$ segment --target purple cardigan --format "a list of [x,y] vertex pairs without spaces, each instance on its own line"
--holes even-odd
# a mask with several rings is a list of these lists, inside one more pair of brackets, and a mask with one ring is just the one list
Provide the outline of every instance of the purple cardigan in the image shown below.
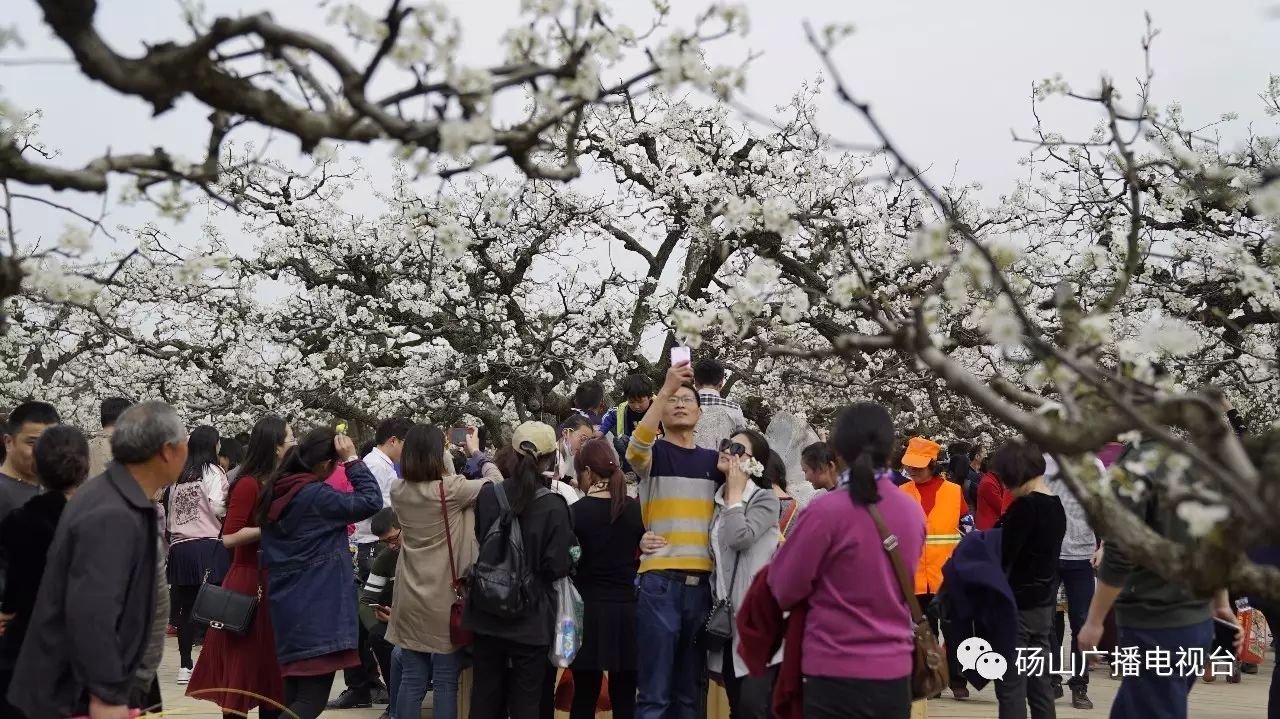
[[[903,678],[912,673],[913,637],[909,610],[874,523],[865,507],[854,505],[845,488],[840,488],[814,500],[797,518],[787,541],[780,546],[769,568],[769,586],[783,611],[804,603],[809,605],[802,656],[802,671],[806,675],[879,680]],[[877,481],[881,499],[877,506],[891,532],[896,535],[910,576],[914,576],[924,546],[925,518],[920,505],[885,476]]]

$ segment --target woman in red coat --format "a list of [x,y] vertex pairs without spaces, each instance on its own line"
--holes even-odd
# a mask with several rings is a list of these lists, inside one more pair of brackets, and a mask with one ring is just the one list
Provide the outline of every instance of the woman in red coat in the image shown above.
[[222,584],[225,589],[261,597],[251,624],[245,635],[210,628],[186,692],[188,696],[213,702],[221,707],[226,716],[245,716],[253,707],[259,707],[259,716],[265,719],[279,716],[284,697],[284,689],[267,601],[263,600],[267,590],[267,572],[259,568],[259,529],[254,518],[261,481],[270,475],[294,439],[291,430],[281,417],[267,414],[254,426],[240,474],[231,486],[223,533],[223,543],[234,550],[232,564]]

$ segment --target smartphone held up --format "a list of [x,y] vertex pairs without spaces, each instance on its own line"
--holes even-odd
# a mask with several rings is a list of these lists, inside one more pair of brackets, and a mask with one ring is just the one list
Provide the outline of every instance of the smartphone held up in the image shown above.
[[670,351],[671,366],[677,366],[683,364],[691,364],[691,349],[686,346],[673,346]]

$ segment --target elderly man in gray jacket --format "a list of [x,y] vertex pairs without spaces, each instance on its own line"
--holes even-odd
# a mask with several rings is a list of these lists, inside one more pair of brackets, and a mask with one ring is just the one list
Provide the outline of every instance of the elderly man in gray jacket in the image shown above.
[[[1079,650],[1077,638],[1086,618],[1094,595],[1097,540],[1083,509],[1062,478],[1055,460],[1047,453],[1045,477],[1049,489],[1060,498],[1066,514],[1067,528],[1060,552],[1059,567],[1059,587],[1065,589],[1067,608],[1071,629],[1072,658],[1061,669],[1071,673],[1068,683],[1072,694],[1072,707],[1079,709],[1093,709],[1093,702],[1088,698],[1089,670],[1084,657]],[[1063,613],[1056,613],[1054,624],[1055,647],[1062,647],[1065,625]],[[1062,696],[1062,674],[1054,673],[1052,679],[1056,696]],[[1106,471],[1101,462],[1095,459],[1099,474]]]
[[153,496],[176,481],[187,459],[187,431],[174,409],[161,402],[147,402],[130,408],[120,417],[111,438],[113,460],[104,473],[88,481],[68,503],[60,519],[50,550],[36,605],[8,695],[9,702],[30,717],[90,716],[94,719],[125,719],[132,707],[158,712],[160,699],[156,674],[162,657],[168,613],[161,534]]

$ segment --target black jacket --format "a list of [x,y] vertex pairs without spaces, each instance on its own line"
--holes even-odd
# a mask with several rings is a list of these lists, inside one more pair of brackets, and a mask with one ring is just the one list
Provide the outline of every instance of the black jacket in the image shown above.
[[90,480],[69,500],[56,530],[36,604],[7,698],[29,717],[66,717],[86,714],[89,693],[111,704],[126,704],[135,690],[136,674],[146,647],[155,610],[158,543],[157,508],[122,465],[112,462],[104,473]]
[[[574,542],[572,521],[565,499],[552,491],[534,499],[519,517],[527,570],[533,575],[533,607],[519,619],[507,619],[489,614],[468,603],[464,613],[464,625],[478,633],[532,646],[551,646],[555,620],[554,581],[568,576],[571,569],[570,548]],[[490,527],[501,514],[493,484],[485,484],[477,498],[475,532],[481,544]]]
[[67,501],[63,494],[56,492],[46,492],[35,497],[0,521],[0,550],[8,559],[7,581],[5,585],[0,611],[14,615],[0,640],[0,666],[12,668],[16,661],[36,603],[37,594],[45,568],[48,550],[54,538],[55,531]]

